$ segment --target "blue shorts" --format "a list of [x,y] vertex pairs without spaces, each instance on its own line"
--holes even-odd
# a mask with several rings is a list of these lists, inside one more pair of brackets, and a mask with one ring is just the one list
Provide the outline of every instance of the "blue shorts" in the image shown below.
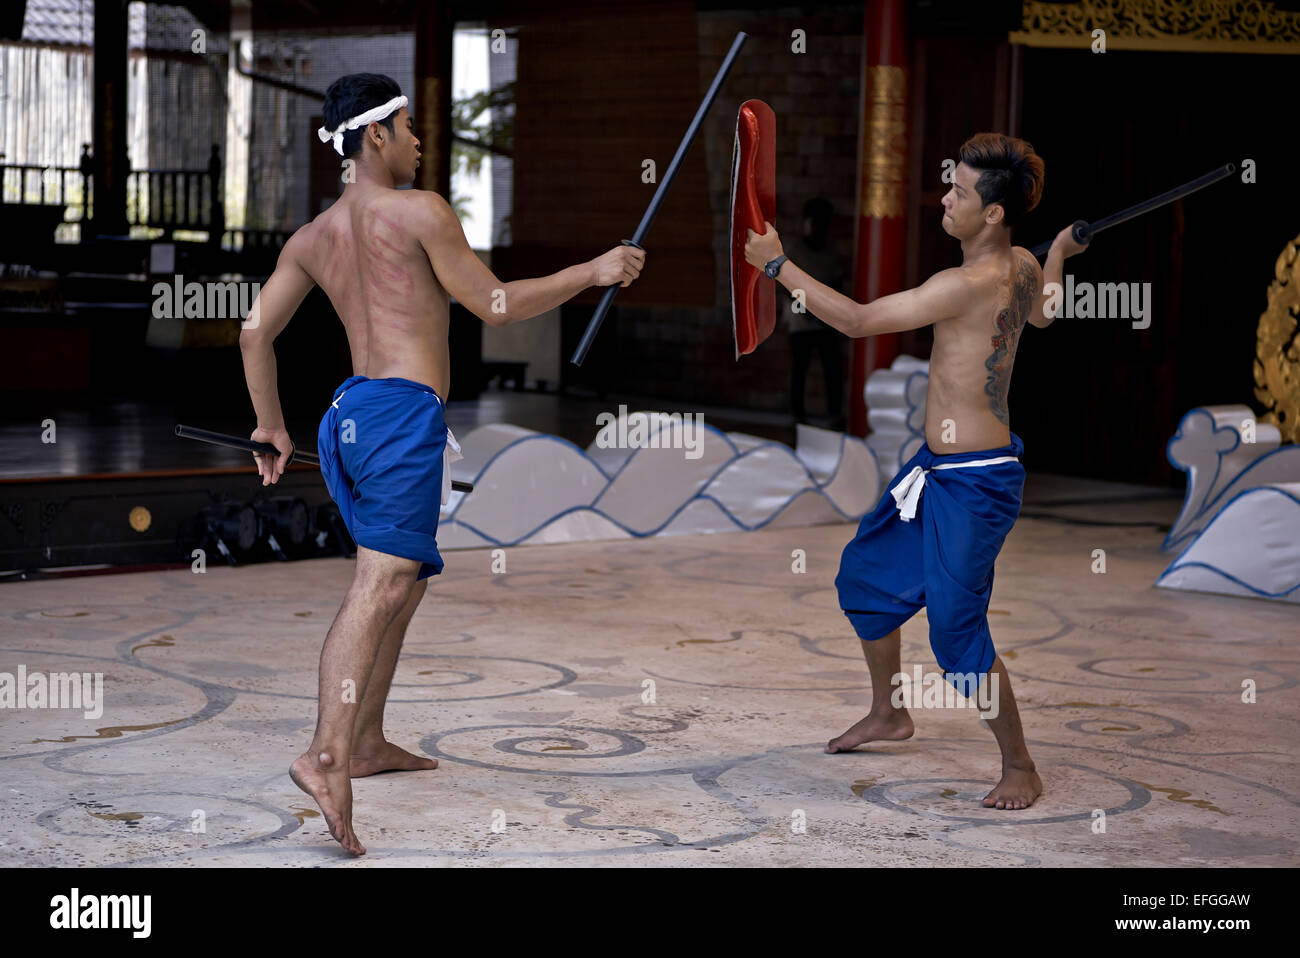
[[[925,606],[929,620],[930,643],[938,664],[948,673],[985,675],[996,659],[986,617],[993,582],[994,562],[1020,510],[1025,472],[1020,460],[1024,444],[1013,432],[1008,447],[936,456],[926,444],[899,470],[874,510],[862,518],[857,534],[844,549],[836,584],[840,604],[861,640],[884,638]],[[893,490],[918,468],[924,471],[914,518],[905,522]],[[1017,461],[951,468],[951,464],[998,458],[1013,455]]]
[[443,402],[429,386],[402,378],[371,379],[353,375],[339,386],[319,426],[318,451],[324,481],[354,542],[371,550],[421,561],[419,580],[441,573],[444,565],[435,541],[441,506],[445,447],[447,439]]

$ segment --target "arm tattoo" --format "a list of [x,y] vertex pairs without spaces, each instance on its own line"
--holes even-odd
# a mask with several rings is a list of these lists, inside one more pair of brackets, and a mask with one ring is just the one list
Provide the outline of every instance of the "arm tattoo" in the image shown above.
[[1007,398],[1012,367],[1019,334],[1028,317],[1038,290],[1038,284],[1034,267],[1022,258],[1008,305],[999,311],[995,318],[995,332],[991,340],[992,352],[985,364],[988,375],[985,388],[993,414],[1005,425],[1009,425]]

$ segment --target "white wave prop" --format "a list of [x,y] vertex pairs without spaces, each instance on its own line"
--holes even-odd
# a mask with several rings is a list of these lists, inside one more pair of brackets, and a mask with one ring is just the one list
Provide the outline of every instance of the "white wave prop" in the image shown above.
[[1217,405],[1194,408],[1184,415],[1176,432],[1167,445],[1166,453],[1169,463],[1188,474],[1184,506],[1161,546],[1166,551],[1181,547],[1209,524],[1227,502],[1246,490],[1272,483],[1300,483],[1300,445],[1282,445],[1279,429],[1271,424],[1257,423],[1250,408],[1243,405]]
[[650,423],[633,448],[611,448],[598,437],[586,450],[557,437],[505,424],[480,427],[460,440],[465,459],[453,465],[453,477],[474,482],[473,494],[453,493],[440,515],[439,547],[460,548],[753,530],[761,528],[810,525],[858,519],[877,503],[882,483],[876,456],[861,439],[800,424],[795,448],[742,433],[725,433],[702,423],[690,449],[680,448],[682,420],[665,414],[640,412],[623,414],[603,435],[636,436],[629,424]]
[[888,482],[919,449],[924,442],[925,411],[929,377],[929,362],[909,355],[900,355],[894,359],[889,369],[877,370],[868,377],[864,389],[870,433],[866,441],[880,463],[881,483]]
[[1264,598],[1300,604],[1300,483],[1275,483],[1242,490],[1213,515],[1192,541],[1155,582],[1160,587]]

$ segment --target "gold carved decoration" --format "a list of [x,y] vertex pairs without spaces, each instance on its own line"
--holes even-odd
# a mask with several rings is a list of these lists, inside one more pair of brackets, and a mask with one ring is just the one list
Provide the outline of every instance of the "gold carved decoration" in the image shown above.
[[1269,0],[1086,0],[1075,3],[1056,3],[1039,0],[1023,0],[1021,30],[1010,33],[1009,41],[1030,46],[1091,49],[1093,29],[1104,30],[1106,50],[1125,50],[1300,54],[1300,13],[1280,10]]
[[1254,361],[1255,396],[1269,410],[1257,420],[1278,426],[1283,442],[1300,442],[1300,338],[1297,334],[1297,317],[1300,313],[1300,235],[1286,245],[1275,264],[1275,279],[1268,288],[1267,306],[1258,323],[1256,357]]
[[904,215],[907,135],[906,118],[906,71],[898,66],[874,66],[867,69],[868,96],[867,149],[865,176],[862,185],[862,215],[868,217],[900,217]]

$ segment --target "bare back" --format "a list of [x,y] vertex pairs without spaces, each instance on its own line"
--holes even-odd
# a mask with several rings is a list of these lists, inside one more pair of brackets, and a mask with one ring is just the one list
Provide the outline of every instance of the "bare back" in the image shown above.
[[325,291],[346,329],[354,374],[373,378],[400,377],[427,384],[445,401],[450,387],[448,339],[449,296],[436,277],[418,232],[428,219],[422,213],[417,192],[351,184],[340,199],[298,232],[305,241],[298,261],[313,281]]
[[1011,372],[1019,339],[1042,284],[1041,270],[1033,257],[1023,248],[1013,247],[974,266],[963,266],[972,291],[967,308],[957,315],[935,323],[926,409],[926,444],[939,455],[1002,447],[1010,443],[1008,400]]

